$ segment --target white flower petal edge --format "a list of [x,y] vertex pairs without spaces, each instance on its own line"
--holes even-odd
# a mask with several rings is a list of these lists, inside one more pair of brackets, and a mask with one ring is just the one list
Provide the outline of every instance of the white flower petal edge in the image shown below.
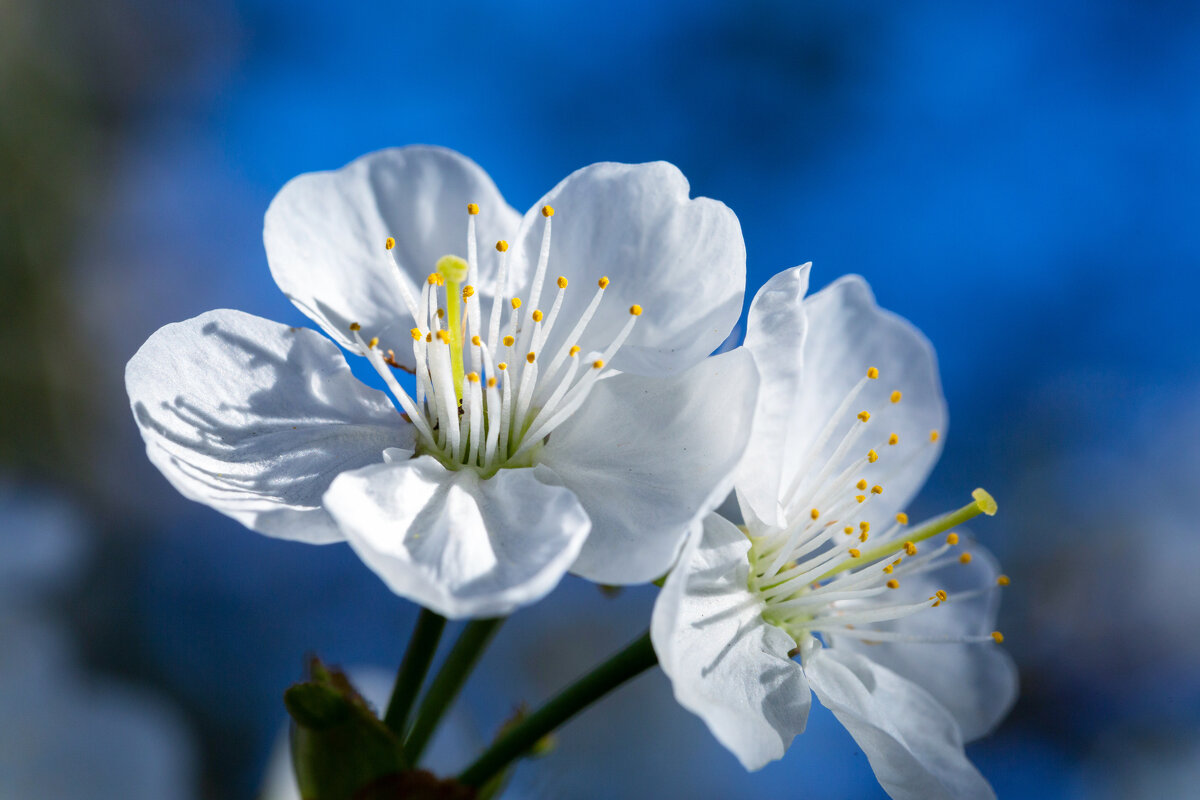
[[[486,209],[477,222],[480,241],[491,243],[515,232],[521,216],[507,204],[487,173],[469,159],[443,147],[411,146],[378,151],[361,157],[338,170],[303,174],[289,181],[272,200],[264,219],[264,243],[272,275],[285,294],[343,348],[356,349],[347,326],[356,321],[380,340],[383,349],[394,349],[401,363],[412,367],[412,351],[408,331],[415,323],[407,309],[399,282],[415,297],[438,259],[445,254],[465,254],[467,203],[476,203]],[[494,261],[478,267],[482,296],[494,282]],[[389,236],[395,239],[394,254],[386,253],[382,245]]]
[[[586,351],[603,351],[626,323],[625,308],[638,303],[647,311],[613,360],[614,369],[641,375],[668,375],[682,371],[709,355],[724,341],[741,313],[745,287],[745,248],[739,223],[733,212],[717,200],[689,197],[689,183],[676,167],[664,161],[640,164],[599,163],[577,170],[548,193],[524,216],[517,238],[518,261],[536,259],[543,239],[539,209],[546,205],[558,209],[548,257],[551,268],[571,279],[607,275],[612,282],[604,302],[579,342],[565,342],[562,327],[550,338],[548,350],[577,343]],[[589,298],[577,291],[566,297],[561,315],[566,319],[579,318]]]
[[961,732],[950,713],[923,689],[859,654],[831,649],[818,649],[806,662],[805,673],[820,702],[831,710],[865,752],[879,782],[894,800],[983,800],[996,797],[989,784],[964,755]]
[[758,385],[757,370],[746,351],[734,351],[706,359],[681,375],[663,380],[623,374],[600,382],[582,409],[552,435],[539,457],[541,465],[578,496],[592,521],[592,531],[571,571],[598,583],[625,584],[652,581],[668,572],[689,529],[729,493],[734,469],[746,447]]
[[338,541],[343,538],[321,504],[321,497],[337,473],[379,461],[385,447],[412,447],[412,427],[404,423],[385,396],[354,379],[338,347],[314,331],[289,327],[237,311],[215,310],[186,321],[165,326],[150,337],[126,366],[126,387],[150,459],[184,496],[205,504],[265,535],[314,543]]
[[654,608],[650,633],[663,671],[671,679],[676,701],[703,719],[715,737],[736,756],[747,770],[756,770],[781,757],[794,737],[804,731],[812,698],[801,666],[787,655],[794,646],[791,636],[762,620],[762,604],[747,590],[749,542],[743,533],[726,520],[712,513],[703,520],[702,529],[689,537],[675,569],[669,575]]
[[452,618],[504,615],[551,592],[575,558],[591,526],[586,513],[569,490],[544,483],[533,469],[502,470],[485,481],[473,470],[449,471],[432,457],[374,465],[338,476],[325,496],[325,504],[362,560],[396,592]]

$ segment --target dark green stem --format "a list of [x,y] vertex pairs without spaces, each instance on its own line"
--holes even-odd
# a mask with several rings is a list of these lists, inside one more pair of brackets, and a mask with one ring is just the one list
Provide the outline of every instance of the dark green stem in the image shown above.
[[482,653],[505,618],[491,618],[471,621],[464,629],[433,681],[419,707],[412,729],[404,743],[405,752],[411,764],[418,764],[423,752],[442,717],[459,692]]
[[445,618],[435,612],[423,608],[418,619],[397,674],[390,700],[383,719],[386,726],[398,736],[402,737],[407,726],[409,716],[433,659],[446,622]]
[[595,701],[625,682],[657,664],[657,658],[647,632],[559,694],[497,739],[482,755],[459,776],[459,781],[465,785],[477,787],[482,786],[503,770],[514,760],[529,752],[538,741]]

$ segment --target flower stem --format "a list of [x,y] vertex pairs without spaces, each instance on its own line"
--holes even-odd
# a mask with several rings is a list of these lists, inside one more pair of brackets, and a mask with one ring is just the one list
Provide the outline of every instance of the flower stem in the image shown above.
[[422,608],[396,677],[390,700],[383,720],[386,726],[398,736],[403,736],[411,711],[434,656],[446,622],[445,618],[435,612]]
[[470,621],[460,635],[421,702],[412,729],[404,743],[405,752],[411,764],[417,764],[431,737],[445,712],[456,697],[485,648],[503,621],[502,617]]
[[482,787],[514,760],[529,752],[538,741],[595,701],[625,682],[657,664],[657,658],[647,632],[570,686],[497,739],[484,753],[459,776],[459,781],[467,786]]

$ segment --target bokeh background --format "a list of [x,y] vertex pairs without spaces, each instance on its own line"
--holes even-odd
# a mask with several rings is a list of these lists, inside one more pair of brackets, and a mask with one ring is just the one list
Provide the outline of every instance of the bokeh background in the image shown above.
[[[158,326],[222,306],[307,325],[270,280],[261,243],[262,214],[275,191],[296,173],[336,167],[373,148],[421,142],[452,146],[485,166],[515,208],[524,208],[571,170],[598,160],[672,160],[691,180],[694,193],[722,199],[739,215],[747,244],[751,293],[776,271],[812,259],[816,288],[849,271],[866,275],[882,304],[912,319],[937,345],[952,418],[945,456],[914,510],[930,513],[959,504],[972,487],[986,485],[1001,502],[1001,515],[973,526],[1014,578],[1000,620],[1022,674],[1022,698],[1002,728],[968,750],[1002,797],[1189,797],[1200,779],[1200,543],[1193,510],[1200,474],[1200,278],[1200,4],[1178,1],[814,3],[789,0],[332,4],[303,0],[110,1],[0,0],[0,794],[14,798],[255,798],[283,720],[280,696],[311,650],[338,664],[394,669],[416,615],[342,546],[314,547],[269,540],[177,495],[146,460],[123,391],[123,363]],[[783,761],[749,776],[672,697],[658,672],[645,675],[561,731],[555,753],[518,769],[509,797],[882,797],[863,755],[821,709]],[[655,590],[641,587],[610,598],[570,578],[546,601],[509,621],[470,684],[436,750],[437,764],[451,770],[486,741],[518,701],[538,702],[645,627]]]

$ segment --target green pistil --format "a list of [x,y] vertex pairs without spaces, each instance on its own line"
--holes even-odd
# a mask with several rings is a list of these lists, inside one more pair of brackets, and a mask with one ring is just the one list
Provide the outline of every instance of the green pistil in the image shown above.
[[458,403],[462,404],[463,392],[464,370],[463,362],[462,287],[470,270],[466,260],[452,255],[447,255],[440,258],[436,265],[436,271],[444,278],[446,285],[446,295],[447,331],[450,337],[450,349],[453,384]]

